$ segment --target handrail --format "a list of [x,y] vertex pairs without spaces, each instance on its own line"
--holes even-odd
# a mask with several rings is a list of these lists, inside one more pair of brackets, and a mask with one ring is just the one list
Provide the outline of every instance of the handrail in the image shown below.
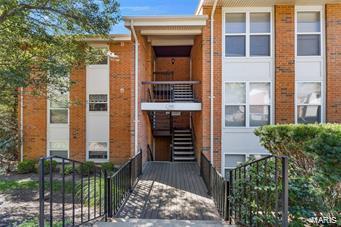
[[145,84],[161,84],[166,85],[171,84],[169,85],[180,84],[200,84],[200,81],[143,81],[140,83]]

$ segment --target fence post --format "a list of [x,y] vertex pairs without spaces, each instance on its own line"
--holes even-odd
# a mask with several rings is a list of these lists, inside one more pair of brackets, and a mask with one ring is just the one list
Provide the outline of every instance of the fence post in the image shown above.
[[209,169],[209,175],[208,173],[209,178],[208,181],[209,179],[208,195],[211,195],[212,193],[212,189],[211,191],[212,187],[212,178],[211,174],[212,170],[212,165],[210,162],[208,167]]
[[39,205],[40,209],[39,216],[39,226],[41,226],[43,227],[45,223],[44,213],[44,195],[45,189],[44,174],[45,176],[44,169],[44,160],[42,157],[39,162]]
[[230,226],[232,224],[232,220],[231,216],[233,215],[233,208],[234,204],[232,199],[233,195],[233,170],[230,170],[229,175],[229,222]]
[[133,172],[132,170],[133,168],[133,162],[135,166],[135,162],[134,159],[131,159],[129,163],[129,175],[130,179],[129,181],[130,183],[128,191],[129,189],[129,193],[133,192],[132,191],[132,188],[134,183],[134,179],[133,181],[134,177],[132,176]]
[[225,191],[224,210],[224,219],[225,221],[229,220],[230,216],[229,195],[230,190],[229,185],[230,185],[228,181],[226,179],[224,182],[225,186],[224,184]]
[[282,212],[282,225],[283,227],[287,227],[288,225],[288,158],[286,157],[282,157],[282,184],[283,198],[282,205],[283,203]]
[[112,216],[112,189],[111,178],[112,177],[108,176],[106,169],[104,172],[104,179],[105,177],[104,186],[105,202],[104,200],[105,218],[107,222],[107,217],[111,218]]

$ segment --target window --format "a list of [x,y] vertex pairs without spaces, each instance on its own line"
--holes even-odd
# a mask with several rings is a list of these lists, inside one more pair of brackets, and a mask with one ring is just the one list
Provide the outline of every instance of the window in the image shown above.
[[90,143],[89,144],[88,159],[105,160],[109,159],[108,158],[108,152],[107,143],[105,142],[92,142]]
[[271,16],[270,12],[249,12],[245,13],[229,13],[225,14],[225,57],[242,57],[249,56],[253,57],[260,56],[270,56],[271,48],[270,49],[271,41]]
[[68,95],[66,94],[58,94],[60,95],[55,95],[52,97],[51,98],[49,102],[50,122],[52,124],[67,124],[68,122]]
[[321,83],[319,82],[298,82],[297,85],[297,123],[320,123],[321,121]]
[[321,27],[320,12],[297,12],[297,56],[321,56]]
[[89,95],[89,111],[107,111],[107,95],[105,94],[93,94]]
[[65,158],[68,158],[68,143],[66,142],[49,142],[49,155],[52,156],[57,156]]
[[270,124],[271,103],[270,98],[270,82],[231,82],[225,84],[225,127],[256,127],[268,124]]
[[107,65],[108,63],[108,55],[107,57],[108,48],[106,47],[97,47],[95,48],[94,49],[95,53],[96,52],[94,56],[95,56],[95,61],[91,64],[96,65]]

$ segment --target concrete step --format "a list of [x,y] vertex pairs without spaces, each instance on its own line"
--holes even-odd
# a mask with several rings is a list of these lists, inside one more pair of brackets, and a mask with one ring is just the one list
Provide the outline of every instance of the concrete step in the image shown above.
[[189,150],[193,149],[193,146],[174,146],[173,149],[176,150]]
[[163,219],[132,219],[114,218],[109,222],[97,222],[92,225],[95,227],[139,227],[143,226],[154,227],[189,227],[193,226],[198,227],[217,227],[230,226],[232,227],[232,225],[224,225],[223,221],[207,220],[179,220],[173,219],[169,220]]
[[186,136],[191,137],[191,133],[174,133],[174,137],[179,137],[177,136],[181,137]]
[[174,151],[174,156],[181,155],[194,155],[194,151]]
[[173,160],[176,161],[190,161],[195,160],[195,156],[182,156],[176,157],[178,156],[173,156]]
[[175,136],[174,141],[188,141],[193,139],[190,137],[176,137]]
[[188,142],[177,142],[175,140],[173,144],[176,145],[192,145],[193,144],[192,141]]

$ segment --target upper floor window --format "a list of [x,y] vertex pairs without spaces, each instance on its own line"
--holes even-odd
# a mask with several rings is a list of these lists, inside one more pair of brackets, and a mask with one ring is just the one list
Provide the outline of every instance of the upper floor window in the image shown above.
[[297,85],[297,99],[296,97],[297,103],[297,123],[320,123],[321,121],[321,82],[298,82]]
[[240,13],[235,12],[231,13],[225,13],[225,57],[262,57],[271,55],[271,16],[270,12],[244,12]]
[[107,65],[108,63],[108,55],[107,57],[108,48],[106,47],[95,47],[94,49],[96,53],[95,54],[95,58],[94,62],[91,63],[91,65]]
[[65,94],[61,94],[55,95],[54,96],[50,98],[49,105],[49,112],[50,124],[67,124],[68,122],[68,95],[64,93]]
[[52,156],[58,156],[64,158],[68,158],[68,143],[65,141],[52,141],[54,142],[49,142],[49,155]]
[[319,11],[307,11],[301,12],[297,12],[297,24],[296,28],[297,32],[297,56],[321,56],[321,19]]
[[107,142],[92,142],[90,143],[89,144],[88,155],[88,159],[91,160],[107,160],[108,158],[108,147]]
[[271,105],[270,98],[270,82],[230,82],[225,84],[225,127],[256,127],[268,124],[270,124],[270,109]]
[[89,97],[89,111],[107,111],[107,95],[105,94],[90,94]]

